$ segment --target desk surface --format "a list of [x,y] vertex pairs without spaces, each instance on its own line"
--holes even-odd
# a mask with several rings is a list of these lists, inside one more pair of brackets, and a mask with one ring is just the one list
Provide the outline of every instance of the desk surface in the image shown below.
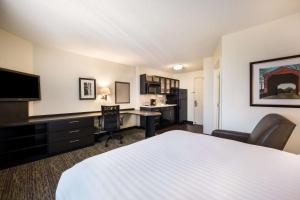
[[[21,125],[26,124],[35,124],[42,123],[59,120],[65,120],[79,118],[94,117],[98,117],[102,116],[102,113],[100,112],[90,112],[92,113],[88,113],[82,114],[78,113],[55,116],[37,117],[33,117],[26,119],[28,120],[17,122],[9,122],[0,124],[0,127],[13,126]],[[123,110],[125,111],[120,111],[120,114],[130,114],[137,115],[145,117],[158,116],[162,115],[161,114],[160,112],[152,112],[136,110]]]
[[[60,120],[77,118],[94,117],[98,117],[102,116],[102,113],[100,112],[93,112],[95,113],[79,114],[72,114],[65,116],[48,117],[34,118],[27,120],[32,123],[42,121],[47,121]],[[132,114],[146,117],[149,116],[159,116],[162,114],[159,112],[151,112],[136,110],[129,110],[127,111],[120,111],[120,114]]]

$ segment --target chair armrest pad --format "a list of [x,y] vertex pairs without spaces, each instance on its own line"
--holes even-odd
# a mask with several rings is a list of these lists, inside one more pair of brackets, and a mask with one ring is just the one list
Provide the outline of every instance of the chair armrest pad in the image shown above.
[[222,138],[234,140],[242,142],[247,142],[248,139],[250,135],[249,133],[240,132],[225,130],[215,130],[212,132],[212,136],[214,136]]

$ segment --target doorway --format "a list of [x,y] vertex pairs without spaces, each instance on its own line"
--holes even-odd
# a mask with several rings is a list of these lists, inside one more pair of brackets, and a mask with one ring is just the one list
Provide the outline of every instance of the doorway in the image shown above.
[[193,101],[194,119],[194,124],[201,125],[203,124],[203,77],[195,77],[194,80],[194,90],[193,94],[194,103]]

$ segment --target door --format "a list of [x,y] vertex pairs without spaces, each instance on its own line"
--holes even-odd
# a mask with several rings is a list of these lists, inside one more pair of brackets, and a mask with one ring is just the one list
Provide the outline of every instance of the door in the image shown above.
[[193,94],[194,102],[194,124],[202,125],[203,123],[203,78],[201,77],[198,77],[194,78],[194,90]]

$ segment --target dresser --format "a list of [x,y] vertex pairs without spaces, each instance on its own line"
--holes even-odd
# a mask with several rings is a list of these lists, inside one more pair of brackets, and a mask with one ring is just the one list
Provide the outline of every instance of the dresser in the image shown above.
[[[0,168],[5,168],[24,163],[36,160],[72,150],[81,148],[95,144],[95,133],[100,133],[99,129],[95,128],[95,119],[101,117],[101,112],[87,112],[85,113],[60,114],[47,116],[39,116],[31,117],[23,121],[0,123]],[[158,112],[141,111],[132,109],[121,109],[121,114],[135,115],[145,118],[145,137],[147,138],[155,135],[155,127],[154,123],[156,118],[162,114]]]
[[48,117],[44,118],[30,119],[27,121],[11,123],[0,124],[0,168],[4,168],[36,160],[71,150],[93,145],[95,141],[94,137],[94,133],[98,131],[94,126],[94,116],[79,117],[69,116],[62,116],[58,117]]
[[90,145],[94,144],[94,138],[93,133],[95,132],[94,123],[94,117],[88,117],[86,118],[82,118],[63,120],[54,121],[48,123],[48,148],[49,154],[54,154]]

